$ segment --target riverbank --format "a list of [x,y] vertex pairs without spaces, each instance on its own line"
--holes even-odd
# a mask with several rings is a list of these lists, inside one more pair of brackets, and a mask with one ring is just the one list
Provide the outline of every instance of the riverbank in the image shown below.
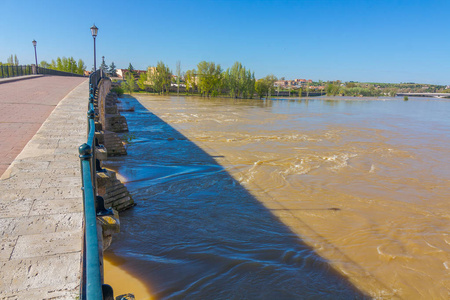
[[[197,94],[178,94],[175,92],[171,92],[168,94],[161,95],[157,93],[147,92],[136,92],[132,94],[123,94],[132,97],[148,96],[161,97],[176,97],[191,98],[212,99],[210,100],[219,99],[229,99],[239,101],[256,100],[260,101],[275,100],[303,100],[301,101],[319,99],[333,101],[369,101],[367,100],[376,101],[380,101],[405,100],[404,95],[392,97],[390,96],[378,96],[374,97],[370,96],[329,96],[319,93],[315,95],[311,95],[308,97],[304,96],[300,97],[296,96],[287,97],[287,95],[283,96],[272,95],[269,99],[264,98],[260,99],[257,96],[251,99],[241,98],[234,98],[227,95],[222,95],[215,97],[202,97]],[[425,95],[419,96],[412,95],[407,98],[413,100],[431,101],[448,100],[448,98],[438,97],[430,97]],[[450,93],[449,96],[450,99]]]

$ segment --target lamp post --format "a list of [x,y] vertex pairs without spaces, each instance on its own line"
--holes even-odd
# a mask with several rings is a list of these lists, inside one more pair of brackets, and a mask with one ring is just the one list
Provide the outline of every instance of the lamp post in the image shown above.
[[94,41],[94,73],[96,70],[96,42],[95,44],[97,33],[98,33],[98,29],[95,25],[95,24],[90,28],[91,30],[91,31]]
[[37,73],[38,68],[37,70],[38,66],[37,59],[37,55],[36,46],[37,44],[36,40],[33,40],[32,43],[34,47],[35,53],[35,65],[36,75],[38,72]]

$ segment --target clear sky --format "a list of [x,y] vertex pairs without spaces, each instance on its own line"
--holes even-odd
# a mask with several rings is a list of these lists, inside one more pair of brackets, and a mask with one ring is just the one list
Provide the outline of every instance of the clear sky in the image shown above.
[[89,28],[95,23],[99,30],[97,41],[97,66],[104,55],[108,66],[113,60],[118,68],[127,68],[130,61],[136,69],[144,69],[162,59],[174,72],[177,60],[181,61],[182,71],[195,68],[196,64],[203,60],[219,63],[225,70],[237,60],[253,71],[258,79],[272,73],[278,77],[371,82],[413,82],[443,84],[450,84],[450,1],[417,0],[299,0],[295,1],[205,0],[173,1],[169,0],[127,1],[100,1],[0,0],[0,61],[5,62],[10,54],[17,54],[21,64],[34,63],[33,39],[37,40],[38,60],[50,61],[63,56],[84,60],[90,70],[93,65],[93,40]]

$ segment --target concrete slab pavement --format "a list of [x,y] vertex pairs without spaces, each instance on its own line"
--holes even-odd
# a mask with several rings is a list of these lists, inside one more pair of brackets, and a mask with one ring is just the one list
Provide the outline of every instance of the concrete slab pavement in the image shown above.
[[37,131],[56,106],[68,93],[82,82],[87,80],[86,78],[78,77],[46,76],[31,77],[31,79],[15,81],[8,81],[2,78],[0,86],[0,175],[3,173]]
[[[3,174],[0,180],[0,299],[76,299],[79,295],[81,267],[83,205],[82,200],[80,165],[78,155],[78,146],[86,141],[86,115],[88,96],[88,81],[85,80],[69,93],[62,101],[56,100],[57,96],[45,103],[31,103],[25,99],[16,98],[15,105],[23,103],[29,108],[36,104],[36,115],[43,117],[46,113],[41,107],[53,110],[37,132]],[[14,119],[7,116],[8,126],[16,123]],[[33,114],[23,112],[26,116],[33,119]],[[73,82],[57,81],[70,86]],[[6,108],[8,103],[0,102]],[[35,129],[37,121],[32,124]],[[38,78],[28,82],[42,79]]]

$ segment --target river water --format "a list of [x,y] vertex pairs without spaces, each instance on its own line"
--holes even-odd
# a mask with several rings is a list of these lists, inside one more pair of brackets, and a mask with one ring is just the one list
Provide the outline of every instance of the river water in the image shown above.
[[450,166],[450,100],[416,98],[405,101],[395,98],[320,98],[296,100],[247,100],[138,96],[139,101],[131,97],[122,99],[123,107],[135,107],[135,112],[124,112],[130,128],[128,156],[113,159],[106,165],[119,171],[137,203],[136,207],[121,214],[121,231],[107,252],[106,280],[118,291],[136,292],[141,299],[448,299],[450,288]]

